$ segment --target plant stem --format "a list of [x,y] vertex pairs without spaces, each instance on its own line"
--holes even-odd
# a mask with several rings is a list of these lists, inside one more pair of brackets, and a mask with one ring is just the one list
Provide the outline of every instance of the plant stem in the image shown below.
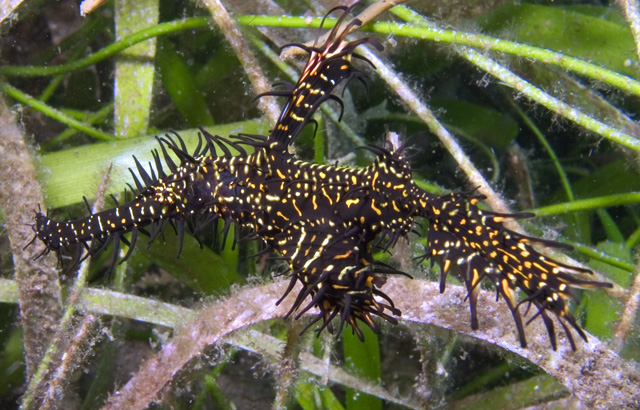
[[640,58],[640,8],[637,0],[617,0],[616,2],[623,12],[629,25],[631,31],[633,35],[634,42],[636,46],[636,51],[639,58]]
[[537,217],[544,216],[549,216],[572,212],[587,210],[591,210],[604,207],[634,204],[640,203],[640,192],[629,192],[631,193],[618,194],[593,198],[571,201],[573,202],[561,203],[552,205],[530,210],[531,212],[535,213]]
[[126,37],[122,40],[113,43],[97,52],[79,60],[64,64],[52,66],[6,66],[0,67],[0,74],[8,76],[45,76],[62,74],[88,67],[105,59],[138,43],[157,36],[185,30],[203,28],[208,26],[210,20],[204,16],[197,18],[191,18],[158,24],[158,25],[138,32]]
[[91,127],[56,109],[31,96],[28,95],[8,84],[9,83],[0,82],[0,91],[1,91],[18,101],[43,113],[44,114],[69,126],[83,132],[100,140],[107,141],[111,141],[116,138],[112,135]]

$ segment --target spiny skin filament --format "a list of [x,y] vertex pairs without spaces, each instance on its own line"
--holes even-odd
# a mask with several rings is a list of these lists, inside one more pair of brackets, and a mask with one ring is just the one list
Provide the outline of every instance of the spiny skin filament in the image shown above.
[[[446,276],[453,270],[460,274],[467,289],[473,329],[478,327],[476,307],[480,283],[487,277],[513,313],[521,345],[526,346],[524,326],[518,307],[523,302],[535,307],[547,328],[552,348],[556,348],[555,327],[549,313],[557,316],[573,350],[575,345],[569,325],[586,341],[586,336],[571,313],[567,301],[574,287],[607,287],[611,284],[578,279],[575,274],[590,271],[562,264],[540,254],[532,245],[560,247],[560,243],[529,237],[512,231],[503,226],[506,220],[532,216],[528,214],[502,214],[480,210],[476,204],[485,197],[466,193],[457,193],[436,197],[418,187],[414,182],[409,164],[401,148],[365,147],[376,155],[376,161],[365,169],[323,165],[297,160],[287,149],[323,102],[329,99],[339,99],[331,94],[338,84],[365,75],[352,64],[353,51],[362,43],[380,44],[369,38],[349,42],[344,38],[351,27],[359,25],[358,20],[341,27],[351,9],[346,9],[322,47],[305,47],[310,53],[309,61],[300,79],[291,92],[276,126],[268,137],[241,135],[225,138],[202,131],[200,143],[192,154],[178,135],[159,139],[161,153],[154,152],[156,172],[149,175],[136,160],[139,178],[134,174],[136,198],[126,204],[73,221],[57,222],[38,212],[34,229],[49,251],[62,251],[69,245],[78,243],[95,255],[98,251],[88,242],[114,242],[114,256],[121,242],[132,247],[140,231],[154,239],[168,223],[176,225],[179,236],[214,221],[224,221],[226,233],[231,223],[248,228],[271,250],[279,253],[288,265],[291,276],[290,285],[283,298],[300,282],[302,287],[289,312],[299,317],[309,309],[318,308],[319,314],[311,324],[322,320],[318,332],[325,328],[332,332],[334,319],[340,314],[339,331],[347,323],[362,340],[363,336],[358,321],[379,332],[374,315],[394,323],[400,312],[383,290],[385,275],[402,273],[374,259],[373,252],[377,244],[392,247],[399,238],[408,236],[417,218],[429,221],[428,248],[423,258],[438,261],[441,268],[441,291],[445,290]],[[176,165],[167,152],[172,150],[181,161]],[[516,291],[524,292],[525,298],[518,302]],[[241,154],[232,157],[229,146]],[[130,243],[122,234],[132,232]],[[161,156],[170,171],[164,172]]]

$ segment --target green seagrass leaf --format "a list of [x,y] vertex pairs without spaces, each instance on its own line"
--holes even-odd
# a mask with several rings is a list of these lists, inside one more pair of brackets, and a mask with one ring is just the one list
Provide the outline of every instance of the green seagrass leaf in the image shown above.
[[636,52],[632,36],[628,27],[597,17],[557,7],[524,4],[522,5],[509,5],[501,7],[483,15],[476,19],[485,31],[503,35],[507,31],[509,37],[521,42],[561,52],[571,56],[593,61],[611,69],[638,79]]
[[[153,62],[156,51],[156,39],[153,39],[137,44],[123,52],[116,58],[116,68],[114,72],[114,116],[115,134],[121,137],[130,137],[147,133],[153,95],[154,76],[156,71]],[[115,27],[117,39],[121,39],[142,29],[149,28],[157,25],[159,17],[159,0],[140,0],[135,2],[117,1],[115,5]]]
[[298,403],[303,410],[314,410],[318,409],[337,410],[343,410],[344,408],[329,387],[319,385],[313,382],[301,382],[296,385],[295,391],[296,393],[296,399]]
[[475,138],[493,147],[501,148],[505,147],[515,139],[519,130],[519,126],[517,122],[509,116],[487,107],[459,100],[454,100],[434,98],[430,102],[433,107],[443,109],[444,113],[440,115],[440,119],[448,126],[464,133],[471,138]]
[[619,160],[600,167],[590,174],[573,183],[572,185],[576,198],[589,198],[608,195],[626,193],[634,191],[640,191],[640,176],[636,170],[628,164],[627,160]]
[[[375,382],[379,381],[381,376],[379,338],[364,324],[360,323],[360,328],[364,335],[365,339],[362,343],[349,327],[343,333],[343,339],[345,366],[348,369],[354,374],[368,380]],[[363,393],[349,387],[346,397],[346,408],[349,410],[373,410],[382,408],[382,402],[380,398]]]
[[[623,302],[608,295],[602,290],[596,290],[583,293],[583,298],[586,314],[584,329],[600,338],[610,338],[614,333],[620,313],[623,307]],[[624,288],[629,288],[631,281],[631,273],[606,263],[593,259],[588,264],[599,272],[605,274],[607,278]],[[630,249],[625,247],[624,243],[616,243],[608,241],[597,244],[597,249],[609,255],[633,264],[633,260]]]
[[6,370],[0,373],[0,395],[8,394],[11,389],[21,385],[24,381],[24,359],[23,334],[22,327],[17,326],[14,328],[9,328],[3,329],[3,333],[7,333],[4,337],[2,350],[0,353],[0,366]]
[[[142,263],[147,265],[153,263],[159,266],[195,291],[209,295],[221,295],[233,285],[243,283],[244,280],[234,267],[227,263],[222,256],[205,247],[201,248],[195,238],[190,235],[185,234],[181,256],[177,258],[178,244],[177,236],[173,233],[171,228],[167,228],[163,237],[158,238],[143,252],[135,252],[128,264]],[[145,242],[146,237],[142,236],[140,244],[145,249]]]
[[615,7],[598,6],[594,5],[588,5],[585,4],[581,5],[568,5],[563,7],[567,10],[575,12],[590,16],[597,18],[603,19],[618,25],[623,26],[627,24],[623,14],[621,14],[619,9]]
[[190,72],[186,62],[182,56],[176,50],[171,42],[164,38],[160,38],[158,42],[159,46],[156,55],[156,62],[161,74],[161,80],[186,123],[190,127],[195,127],[199,125],[213,125],[213,120],[209,112],[204,98],[196,84],[196,80]]

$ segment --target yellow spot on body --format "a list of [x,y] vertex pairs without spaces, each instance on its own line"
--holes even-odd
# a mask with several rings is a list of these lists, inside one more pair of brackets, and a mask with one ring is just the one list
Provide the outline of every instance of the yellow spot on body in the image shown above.
[[336,259],[345,259],[351,255],[352,254],[352,250],[349,250],[345,253],[340,255],[337,255],[333,258]]
[[331,198],[327,193],[324,187],[322,187],[322,192],[324,196],[328,199],[330,205],[333,205],[333,202]]
[[371,207],[374,212],[378,215],[381,215],[381,210],[375,206],[375,199],[372,199],[371,203]]
[[533,265],[542,271],[546,273],[548,273],[548,270],[541,265],[536,262],[533,262]]
[[[472,285],[476,286],[475,285],[479,282],[479,274],[478,270],[474,268],[473,270]],[[475,290],[478,288],[474,289]]]
[[284,214],[281,213],[283,212],[278,211],[277,213],[277,217],[278,216],[285,220],[285,221],[289,221],[289,217],[288,219]]
[[292,199],[292,203],[294,207],[298,213],[299,216],[302,217],[302,213],[298,207],[296,203],[296,202],[295,198],[293,201]]
[[355,205],[359,203],[360,201],[360,199],[349,199],[345,201],[345,202],[348,208],[352,205]]

